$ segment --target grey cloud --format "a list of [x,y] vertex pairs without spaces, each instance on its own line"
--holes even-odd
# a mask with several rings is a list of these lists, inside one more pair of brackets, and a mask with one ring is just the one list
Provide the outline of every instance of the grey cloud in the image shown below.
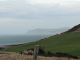
[[80,16],[80,9],[79,11],[80,7],[79,9],[80,5],[79,7],[80,4],[75,5],[77,6],[74,5],[69,7],[67,6],[60,6],[60,4],[50,4],[52,5],[44,4],[31,4],[25,3],[25,1],[20,0],[14,1],[10,1],[8,0],[8,2],[0,2],[0,19],[1,17],[6,18],[4,17],[12,18],[16,18],[29,19],[51,19],[64,16]]

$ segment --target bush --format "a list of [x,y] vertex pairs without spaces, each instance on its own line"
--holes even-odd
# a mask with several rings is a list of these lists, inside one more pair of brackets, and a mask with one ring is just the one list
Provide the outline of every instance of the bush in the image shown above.
[[51,57],[55,55],[51,52],[49,50],[47,53],[47,56]]
[[[65,57],[78,59],[78,57],[77,56],[73,56],[67,53],[58,52],[54,54],[53,53],[49,51],[46,53],[45,52],[43,48],[41,46],[39,49],[38,55],[42,56],[51,57],[55,56],[56,57]],[[30,48],[32,49],[26,49],[29,50],[33,50],[34,52],[34,48]]]
[[58,52],[54,54],[56,55],[54,56],[59,57],[65,57],[78,59],[78,57],[77,56],[73,56],[67,53]]

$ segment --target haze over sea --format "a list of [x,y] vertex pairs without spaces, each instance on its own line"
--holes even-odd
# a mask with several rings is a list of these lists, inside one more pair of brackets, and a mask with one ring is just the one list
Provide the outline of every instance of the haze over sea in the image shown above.
[[0,47],[2,47],[8,45],[14,45],[21,44],[25,43],[34,42],[41,39],[46,38],[52,35],[28,35],[24,34],[22,35],[0,35]]

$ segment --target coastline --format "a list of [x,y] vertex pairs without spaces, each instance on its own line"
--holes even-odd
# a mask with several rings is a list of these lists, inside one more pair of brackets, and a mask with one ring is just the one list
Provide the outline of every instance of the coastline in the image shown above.
[[33,43],[42,41],[50,38],[55,38],[53,37],[59,36],[64,34],[66,33],[62,33],[60,34],[56,34],[49,37],[45,38],[32,42],[24,43],[20,44],[16,44],[8,45],[2,45],[4,46],[0,47],[0,50],[7,48],[14,47],[18,46],[25,45]]
[[[52,36],[53,35],[1,35],[0,39],[1,38],[0,42],[1,40],[0,44],[0,48],[4,48],[12,46],[17,46],[27,44],[38,41],[39,40]],[[9,41],[9,42],[8,43],[8,41]]]

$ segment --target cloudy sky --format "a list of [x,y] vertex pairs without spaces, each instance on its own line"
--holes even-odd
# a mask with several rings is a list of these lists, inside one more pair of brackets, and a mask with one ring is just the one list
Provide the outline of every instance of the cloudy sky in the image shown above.
[[80,22],[80,0],[0,0],[0,34],[24,34],[29,30],[38,28],[51,29],[66,27],[72,27],[79,24]]

